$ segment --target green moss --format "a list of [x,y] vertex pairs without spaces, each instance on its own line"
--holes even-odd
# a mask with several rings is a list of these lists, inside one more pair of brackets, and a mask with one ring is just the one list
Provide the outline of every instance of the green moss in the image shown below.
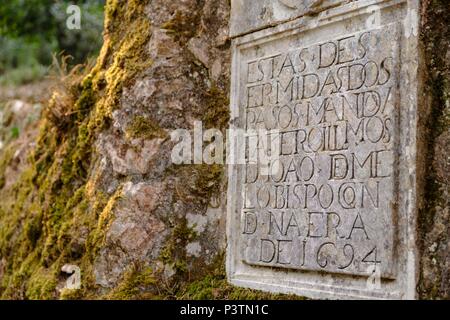
[[225,254],[223,253],[217,255],[207,274],[202,278],[187,284],[177,292],[177,299],[210,300],[283,300],[302,300],[306,298],[293,295],[279,294],[274,294],[251,289],[237,287],[229,284],[226,278],[225,263]]
[[256,290],[236,287],[228,283],[224,275],[209,275],[202,279],[194,282],[188,285],[185,292],[179,296],[179,299],[186,300],[184,299],[195,300],[304,300],[305,298],[293,295],[277,294],[273,294]]
[[195,231],[187,226],[187,220],[184,218],[179,220],[173,228],[170,236],[166,242],[165,247],[161,251],[160,256],[160,260],[171,267],[176,271],[178,277],[183,277],[187,271],[186,250],[185,248],[188,243],[196,239],[197,235]]
[[162,25],[161,28],[166,30],[170,35],[174,36],[176,40],[181,40],[185,41],[190,38],[194,36],[197,29],[197,26],[199,22],[199,17],[198,13],[194,12],[188,15],[180,11],[176,11],[173,17]]
[[55,290],[57,285],[57,278],[58,272],[54,270],[50,270],[43,267],[39,267],[29,278],[26,293],[26,297],[29,299],[50,299],[54,298],[55,294]]
[[34,217],[26,222],[24,229],[24,231],[30,244],[34,247],[36,246],[38,241],[42,235],[43,228],[42,221],[42,213],[38,212]]
[[[155,272],[149,267],[145,267],[137,265],[132,265],[128,271],[124,273],[122,279],[116,287],[109,293],[100,298],[105,299],[123,300],[136,299],[182,299],[203,300],[207,299],[224,300],[302,300],[306,298],[293,295],[281,294],[274,294],[245,288],[235,287],[227,282],[225,273],[224,254],[219,254],[210,268],[205,270],[206,276],[200,279],[193,281],[175,281],[171,288],[164,287],[164,281],[161,280],[161,275]],[[192,237],[192,231],[181,227],[174,228],[174,233],[181,232],[179,236],[174,238]],[[167,264],[171,260],[170,255],[162,258]],[[66,297],[70,298],[74,298],[74,294],[68,296],[66,292]],[[172,249],[167,251],[173,253]]]
[[127,139],[134,139],[138,138],[145,139],[149,140],[157,138],[166,138],[167,134],[156,122],[149,118],[142,116],[136,116],[129,125],[126,130],[126,135]]
[[[161,288],[161,274],[148,267],[135,265],[125,274],[117,287],[104,296],[95,283],[93,265],[100,249],[105,245],[106,233],[114,217],[114,208],[120,202],[122,193],[120,188],[112,195],[105,194],[99,186],[98,177],[92,174],[92,165],[98,159],[93,146],[98,133],[109,128],[113,111],[120,106],[123,88],[130,86],[153,63],[148,55],[148,42],[151,36],[151,25],[144,11],[147,1],[133,0],[108,0],[106,7],[105,32],[105,42],[95,67],[68,88],[71,98],[59,101],[64,121],[60,122],[48,112],[44,113],[36,146],[28,159],[28,166],[14,186],[0,192],[0,252],[7,262],[0,284],[0,297],[7,299],[85,299],[101,297],[111,299],[194,298],[234,299],[253,298],[279,298],[284,297],[233,287],[226,282],[223,257],[212,266],[200,265],[204,278],[191,279],[189,271],[196,262],[187,257],[186,245],[197,239],[197,235],[187,224],[186,218],[173,221],[172,232],[160,254],[160,261],[174,269],[176,273],[169,288]],[[211,197],[221,193],[224,168],[220,165],[173,166],[179,181],[175,197],[205,210]],[[226,129],[229,117],[227,93],[213,85],[206,95],[206,111],[201,116],[206,127]],[[163,27],[178,40],[185,41],[194,35],[199,22],[199,13],[187,16],[178,12]],[[151,118],[135,117],[126,132],[128,137],[149,139],[166,136],[163,131]],[[78,290],[64,290],[60,295],[57,289],[65,281],[60,273],[61,266],[68,263],[78,265],[81,269],[82,287]],[[0,181],[14,154],[12,149],[10,154],[5,153],[0,162]],[[48,108],[56,107],[50,103]]]
[[[28,167],[13,187],[2,190],[0,208],[0,252],[7,262],[0,286],[0,297],[5,298],[41,299],[58,298],[56,286],[61,268],[67,262],[81,267],[83,280],[81,289],[71,293],[65,292],[64,297],[90,297],[97,291],[91,266],[105,240],[106,233],[113,217],[113,211],[122,194],[120,189],[112,196],[105,196],[96,184],[96,177],[89,174],[91,165],[97,159],[93,145],[98,133],[109,127],[112,111],[119,106],[123,88],[130,85],[139,74],[152,64],[146,50],[151,34],[150,24],[144,12],[146,1],[113,1],[107,3],[105,42],[95,67],[85,76],[75,75],[63,96],[75,97],[58,101],[63,118],[55,117],[50,108],[57,106],[50,102],[40,123],[40,132],[35,149],[28,159]],[[11,161],[11,153],[3,153],[0,163],[0,182],[4,181],[4,173]],[[88,231],[87,239],[78,239],[80,227]]]
[[201,164],[197,165],[174,165],[167,169],[167,174],[171,174],[180,178],[175,186],[177,198],[186,203],[191,203],[200,205],[205,207],[209,204],[212,197],[217,197],[221,192],[222,184],[224,176],[224,166],[219,164],[208,165],[206,164]]
[[208,90],[206,97],[206,107],[205,112],[202,117],[203,124],[206,129],[213,128],[217,128],[223,130],[228,128],[229,120],[230,116],[229,111],[229,100],[227,94],[220,89],[217,85],[212,85],[211,89]]

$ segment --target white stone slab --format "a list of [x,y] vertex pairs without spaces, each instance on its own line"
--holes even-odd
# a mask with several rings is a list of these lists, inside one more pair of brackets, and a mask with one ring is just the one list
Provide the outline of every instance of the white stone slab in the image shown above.
[[[417,75],[417,20],[416,1],[377,1],[371,0],[334,6],[313,18],[305,17],[234,39],[231,106],[233,128],[246,130],[238,145],[245,145],[245,164],[231,164],[229,168],[227,269],[229,280],[237,285],[277,292],[291,292],[315,298],[414,298],[416,277],[415,246],[415,149],[417,89],[413,78]],[[238,19],[240,14],[252,23],[254,15],[242,11],[240,5],[233,8],[233,19]],[[250,146],[256,143],[265,153],[253,158],[258,151]],[[305,5],[309,1],[296,1]],[[266,147],[272,142],[271,151]]]

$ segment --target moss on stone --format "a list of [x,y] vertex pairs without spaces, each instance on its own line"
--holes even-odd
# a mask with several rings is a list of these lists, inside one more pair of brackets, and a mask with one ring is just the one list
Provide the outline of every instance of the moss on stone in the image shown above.
[[188,15],[180,11],[176,11],[173,17],[168,21],[162,24],[161,28],[166,30],[168,34],[174,36],[176,40],[186,41],[188,39],[194,36],[196,32],[199,18],[198,13],[194,12]]
[[5,175],[7,167],[9,166],[13,157],[15,152],[15,148],[14,145],[9,145],[9,146],[5,148],[2,152],[0,159],[0,188],[1,190],[4,186],[6,181]]
[[214,164],[210,165],[206,164],[200,164],[196,165],[173,165],[167,169],[167,174],[171,174],[179,177],[175,186],[176,195],[178,199],[186,203],[190,203],[200,205],[206,210],[207,206],[210,202],[211,198],[218,197],[222,190],[225,169],[223,165],[219,164]]
[[137,138],[149,140],[157,138],[166,138],[167,134],[155,121],[149,118],[142,116],[136,116],[128,126],[125,132],[127,139],[135,139]]
[[50,270],[42,266],[37,268],[31,275],[27,285],[26,296],[29,299],[50,299],[54,298],[54,294],[57,284],[57,280],[59,272],[56,269]]
[[294,295],[284,294],[276,294],[245,288],[237,287],[228,283],[225,268],[225,253],[223,252],[217,255],[204,277],[191,282],[186,283],[177,293],[176,299],[211,300],[294,300],[304,300],[305,298]]
[[141,267],[134,265],[126,272],[125,272],[121,281],[112,291],[102,298],[106,299],[115,300],[124,300],[147,299],[155,299],[159,297],[155,294],[153,289],[157,281],[154,275],[153,270],[149,267]]
[[[123,88],[131,84],[137,76],[151,64],[146,47],[151,35],[150,24],[144,12],[146,1],[121,1],[109,0],[106,6],[105,42],[96,65],[82,81],[75,82],[67,89],[78,98],[74,102],[70,99],[60,101],[69,103],[62,106],[66,121],[62,127],[49,112],[45,112],[40,124],[40,132],[36,146],[29,158],[28,168],[12,188],[2,192],[2,202],[0,206],[0,251],[7,262],[0,286],[0,297],[5,298],[38,299],[58,298],[59,294],[56,289],[62,266],[66,263],[77,264],[82,270],[82,288],[76,293],[65,293],[64,297],[90,297],[96,290],[92,267],[98,250],[103,245],[107,229],[113,217],[113,210],[121,195],[120,188],[113,196],[106,196],[96,187],[90,172],[91,165],[96,158],[94,142],[98,133],[108,128],[113,110],[119,106]],[[4,153],[0,162],[0,179],[10,162]],[[79,228],[88,230],[87,239],[77,239]],[[133,32],[123,32],[125,27]],[[50,102],[48,108],[56,106]]]
[[[151,299],[155,298],[176,299],[186,298],[201,299],[233,299],[286,298],[290,296],[274,295],[235,287],[228,284],[225,277],[223,255],[217,258],[217,262],[198,273],[194,282],[189,277],[189,266],[194,261],[187,257],[186,245],[197,239],[198,235],[188,226],[185,218],[173,220],[172,231],[160,255],[160,261],[177,271],[174,277],[175,284],[170,290],[161,289],[158,282],[162,276],[147,266],[133,265],[125,274],[117,286],[105,295],[96,284],[93,269],[94,262],[105,242],[107,230],[114,218],[114,209],[121,200],[122,192],[120,186],[112,196],[102,191],[92,170],[98,158],[94,144],[99,133],[109,129],[113,111],[120,106],[123,89],[130,86],[153,63],[149,57],[147,44],[151,36],[151,26],[144,9],[149,1],[133,0],[108,0],[105,15],[105,41],[95,66],[79,81],[75,81],[67,88],[74,99],[60,100],[65,122],[58,124],[58,119],[51,116],[52,112],[44,112],[36,145],[28,159],[28,166],[13,187],[2,191],[0,207],[0,252],[6,261],[5,271],[0,281],[0,297],[7,299],[88,299],[97,298],[120,299]],[[196,165],[192,166],[176,166],[173,176],[180,176],[176,199],[188,202],[199,211],[206,210],[211,198],[222,192],[225,168],[221,165]],[[226,129],[229,118],[227,92],[213,84],[205,97],[204,112],[200,116],[207,128]],[[163,27],[178,40],[185,41],[194,36],[198,28],[199,13],[188,15],[178,12]],[[164,136],[162,129],[150,118],[136,117],[127,130],[127,136],[148,139]],[[60,267],[68,263],[80,266],[82,282],[80,290],[58,290],[65,280]],[[6,153],[0,163],[0,175],[11,162]],[[50,102],[48,109],[57,106]],[[86,231],[82,237],[80,230]]]
[[185,248],[187,244],[195,239],[197,235],[193,229],[187,226],[187,220],[184,218],[176,222],[175,226],[173,227],[172,232],[166,243],[165,247],[161,250],[159,259],[165,264],[171,267],[176,272],[178,277],[183,277],[187,271],[186,250]]
[[305,298],[294,295],[280,294],[274,294],[257,290],[236,287],[228,283],[224,275],[209,275],[198,281],[191,283],[186,287],[185,292],[180,295],[178,299],[207,300],[304,300]]
[[205,112],[202,118],[203,125],[206,129],[215,128],[223,130],[228,128],[229,121],[230,117],[229,106],[229,100],[227,94],[223,91],[215,84],[213,84],[207,93],[206,100],[207,108],[206,106]]

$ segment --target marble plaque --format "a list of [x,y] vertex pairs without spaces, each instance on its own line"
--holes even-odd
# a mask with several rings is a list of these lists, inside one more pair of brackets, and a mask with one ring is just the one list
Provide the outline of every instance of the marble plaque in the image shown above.
[[[404,1],[362,1],[346,3],[338,1],[315,19],[300,19],[234,39],[232,103],[233,128],[244,131],[240,141],[244,162],[231,164],[229,172],[228,267],[230,281],[236,284],[278,292],[294,292],[314,297],[338,297],[407,298],[408,281],[403,273],[408,265],[407,241],[410,219],[406,202],[401,193],[410,191],[401,178],[402,170],[408,165],[407,159],[414,147],[408,138],[415,128],[404,127],[404,119],[411,116],[415,106],[407,105],[414,88],[407,83],[405,75],[415,71],[404,60],[405,55],[414,54],[407,50],[411,37],[408,3]],[[315,1],[286,1],[299,4],[296,10],[304,11]],[[247,11],[244,16],[251,19]]]

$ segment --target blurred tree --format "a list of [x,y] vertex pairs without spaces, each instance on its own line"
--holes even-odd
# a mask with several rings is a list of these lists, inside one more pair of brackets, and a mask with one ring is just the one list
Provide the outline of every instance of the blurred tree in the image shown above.
[[51,16],[50,11],[51,6],[58,1],[52,0],[10,0],[4,1],[0,4],[0,34],[4,36],[31,37],[51,37],[56,25],[53,17]]

